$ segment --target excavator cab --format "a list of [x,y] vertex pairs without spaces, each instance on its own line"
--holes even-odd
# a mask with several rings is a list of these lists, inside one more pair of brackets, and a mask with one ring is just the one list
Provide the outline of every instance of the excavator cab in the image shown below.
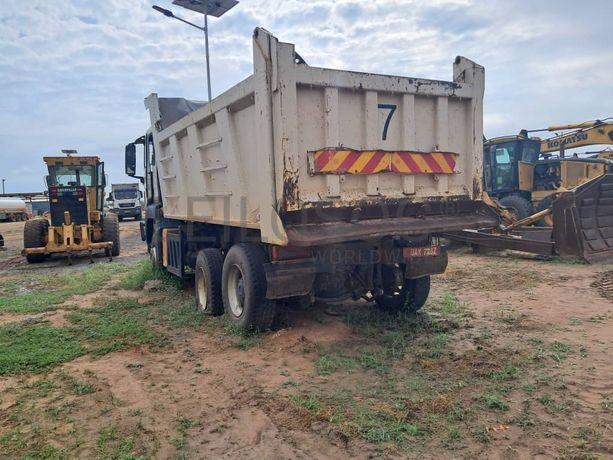
[[491,139],[484,142],[484,188],[489,195],[499,199],[502,205],[510,208],[517,218],[520,219],[530,215],[532,210],[531,199],[534,177],[534,170],[539,158],[540,150],[540,140],[532,139],[522,135]]
[[74,156],[75,150],[64,150],[65,156],[43,157],[49,171],[46,179],[48,190],[51,222],[45,219],[39,218],[27,221],[24,228],[24,248],[23,253],[29,263],[40,262],[50,255],[56,253],[67,253],[70,264],[73,251],[88,251],[92,260],[92,251],[103,249],[108,257],[119,256],[120,247],[118,219],[115,214],[103,212],[105,179],[104,164],[97,156]]
[[492,139],[484,143],[484,180],[486,189],[490,195],[497,196],[516,192],[519,190],[530,192],[532,171],[539,158],[540,141],[533,139],[525,138],[521,136]]

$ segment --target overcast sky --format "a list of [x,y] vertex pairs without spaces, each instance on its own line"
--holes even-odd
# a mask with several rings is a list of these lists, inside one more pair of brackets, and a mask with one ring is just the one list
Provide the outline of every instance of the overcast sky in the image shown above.
[[[213,92],[215,96],[251,74],[251,34],[256,25],[268,29],[282,41],[296,43],[296,49],[310,65],[418,77],[451,80],[451,68],[455,55],[463,55],[481,64],[486,68],[485,136],[517,133],[520,128],[533,128],[613,116],[613,57],[610,28],[613,2],[606,0],[487,1],[483,0],[245,0],[220,19],[210,19]],[[149,124],[142,100],[150,93],[199,99],[206,99],[203,38],[197,30],[152,11],[152,0],[0,0],[0,176],[6,179],[7,192],[42,190],[45,171],[41,156],[58,154],[62,148],[75,148],[84,154],[98,154],[104,158],[112,183],[129,179],[123,173],[123,146],[145,132]],[[171,0],[158,0],[158,4],[197,22],[203,18],[171,5]]]

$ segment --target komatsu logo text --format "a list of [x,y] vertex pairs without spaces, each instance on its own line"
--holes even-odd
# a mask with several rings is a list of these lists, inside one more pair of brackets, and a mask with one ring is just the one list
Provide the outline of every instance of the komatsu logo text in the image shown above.
[[578,142],[585,141],[589,138],[587,133],[576,133],[571,136],[553,140],[547,141],[547,149],[555,149],[559,148],[568,144],[573,144]]

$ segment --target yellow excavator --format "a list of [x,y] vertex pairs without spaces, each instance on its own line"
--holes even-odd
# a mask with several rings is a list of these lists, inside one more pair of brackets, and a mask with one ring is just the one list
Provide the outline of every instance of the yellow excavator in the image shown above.
[[[508,208],[517,220],[522,219],[550,207],[557,193],[570,190],[599,176],[613,170],[613,152],[605,151],[590,157],[579,157],[576,153],[569,156],[567,151],[580,147],[592,145],[613,145],[613,122],[604,119],[575,124],[559,125],[540,130],[523,130],[517,135],[494,138],[484,142],[484,184],[486,192],[492,197],[497,198],[502,205]],[[563,132],[547,139],[529,136],[538,131]],[[552,225],[551,215],[539,220],[540,225]],[[552,152],[559,152],[556,156]]]
[[49,255],[57,253],[66,253],[70,264],[72,253],[79,251],[88,251],[92,262],[92,251],[103,249],[108,257],[118,256],[120,252],[119,228],[117,214],[103,212],[104,194],[106,179],[103,162],[96,156],[75,156],[76,150],[63,150],[66,156],[43,157],[48,169],[47,181],[50,208],[51,222],[46,219],[38,218],[27,221],[24,228],[24,247],[23,254],[29,263],[41,262]]

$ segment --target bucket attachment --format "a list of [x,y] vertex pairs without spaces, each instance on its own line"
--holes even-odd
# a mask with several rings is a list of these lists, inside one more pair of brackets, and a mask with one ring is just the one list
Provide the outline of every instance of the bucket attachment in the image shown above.
[[613,261],[613,174],[605,174],[577,187],[571,191],[561,193],[559,197],[553,202],[553,237],[557,253],[563,257],[579,257],[591,262],[598,262]]

